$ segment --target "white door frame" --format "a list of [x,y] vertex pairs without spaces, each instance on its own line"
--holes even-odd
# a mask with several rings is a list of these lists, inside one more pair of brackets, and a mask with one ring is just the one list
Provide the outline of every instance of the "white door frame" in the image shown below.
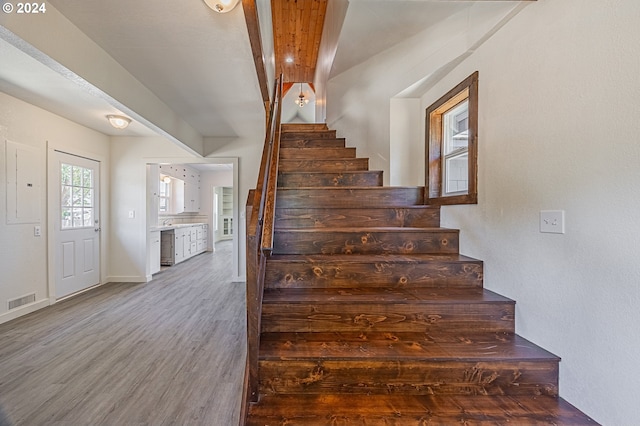
[[[107,226],[102,226],[108,222],[108,217],[104,214],[108,206],[105,188],[106,188],[107,171],[108,165],[105,158],[101,155],[73,149],[68,149],[53,146],[51,142],[47,141],[47,242],[48,252],[47,256],[48,272],[48,293],[49,303],[53,304],[66,298],[56,299],[56,275],[57,271],[56,258],[56,252],[55,219],[59,208],[54,201],[59,197],[58,193],[60,189],[58,180],[51,178],[58,174],[54,172],[58,165],[56,152],[84,158],[95,161],[99,163],[99,208],[96,213],[100,219],[102,231],[99,241],[100,246],[99,267],[99,285],[105,284],[105,270],[107,251]],[[71,295],[72,296],[95,287],[94,286]]]

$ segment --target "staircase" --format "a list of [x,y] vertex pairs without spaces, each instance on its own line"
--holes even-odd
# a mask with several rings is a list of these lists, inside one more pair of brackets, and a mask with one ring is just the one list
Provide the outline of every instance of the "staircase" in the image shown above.
[[323,125],[282,125],[273,252],[266,265],[259,358],[260,401],[249,408],[248,425],[366,425],[538,424],[589,425],[597,424],[558,396],[558,357],[514,334],[514,301],[483,288],[483,262],[459,254],[459,230],[440,228],[440,208],[423,206],[423,188],[405,187],[382,187],[382,172],[368,170],[368,159],[357,158],[355,149],[345,147],[345,141]]

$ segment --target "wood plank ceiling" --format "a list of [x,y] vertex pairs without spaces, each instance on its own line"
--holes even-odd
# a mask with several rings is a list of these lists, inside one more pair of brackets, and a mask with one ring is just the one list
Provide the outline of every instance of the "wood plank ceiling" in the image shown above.
[[309,83],[313,82],[328,0],[271,0],[274,37],[275,61],[277,74],[283,73],[283,79],[285,83],[293,83],[298,82]]

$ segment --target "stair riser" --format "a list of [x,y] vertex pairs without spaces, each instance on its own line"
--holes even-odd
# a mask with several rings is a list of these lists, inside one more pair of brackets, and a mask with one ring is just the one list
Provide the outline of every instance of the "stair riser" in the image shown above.
[[346,147],[346,142],[344,138],[337,138],[333,139],[323,138],[318,139],[289,139],[281,140],[280,148],[342,148]]
[[351,172],[329,173],[281,173],[278,178],[278,187],[359,187],[382,186],[383,182],[382,171],[370,171],[368,172]]
[[280,159],[284,160],[291,159],[305,159],[309,160],[322,159],[352,159],[356,158],[356,152],[355,148],[282,148],[280,151]]
[[336,139],[336,130],[318,130],[316,131],[287,131],[281,133],[281,140],[302,139],[321,139],[325,138],[330,139]]
[[421,362],[411,361],[372,361],[366,360],[312,360],[260,361],[260,378],[261,394],[353,394],[452,395],[543,395],[558,396],[558,363],[551,361],[508,361],[476,362],[452,361],[442,362],[426,360]]
[[318,131],[324,131],[329,130],[326,123],[283,123],[281,126],[281,131],[284,133],[301,132],[306,133]]
[[277,208],[367,208],[416,206],[424,204],[424,188],[383,187],[381,188],[368,188],[296,189],[279,189],[276,196]]
[[453,254],[458,252],[458,231],[422,231],[421,230],[400,232],[338,232],[334,231],[320,232],[299,232],[287,230],[276,230],[274,234],[274,254]]
[[323,159],[315,160],[292,160],[280,159],[279,164],[279,172],[331,172],[354,171],[367,171],[369,168],[367,158],[356,158],[354,159],[341,159],[327,160]]
[[262,332],[325,332],[329,330],[333,332],[356,332],[360,331],[377,332],[514,332],[514,306],[513,302],[475,303],[436,303],[408,304],[372,303],[364,304],[356,302],[349,304],[333,304],[263,303]]
[[482,262],[451,262],[395,263],[391,260],[387,262],[356,263],[356,262],[329,264],[330,263],[315,264],[308,262],[267,262],[265,288],[321,288],[380,287],[402,287],[406,288],[439,287],[465,287],[478,288],[483,286],[483,267]]
[[313,209],[288,209],[280,208],[276,209],[275,229],[288,228],[303,228],[364,227],[440,227],[440,208],[426,207],[409,208],[343,209],[338,208],[328,209],[319,208]]

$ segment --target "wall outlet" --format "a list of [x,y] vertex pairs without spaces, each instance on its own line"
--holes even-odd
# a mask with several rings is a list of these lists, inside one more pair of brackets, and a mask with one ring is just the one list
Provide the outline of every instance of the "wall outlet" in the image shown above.
[[563,210],[544,210],[540,212],[540,233],[554,233],[565,234],[565,217]]
[[128,214],[128,218],[130,219],[134,219],[135,217],[135,210],[129,210]]
[[41,226],[37,225],[35,226],[34,227],[34,236],[36,237],[40,237],[41,235]]

